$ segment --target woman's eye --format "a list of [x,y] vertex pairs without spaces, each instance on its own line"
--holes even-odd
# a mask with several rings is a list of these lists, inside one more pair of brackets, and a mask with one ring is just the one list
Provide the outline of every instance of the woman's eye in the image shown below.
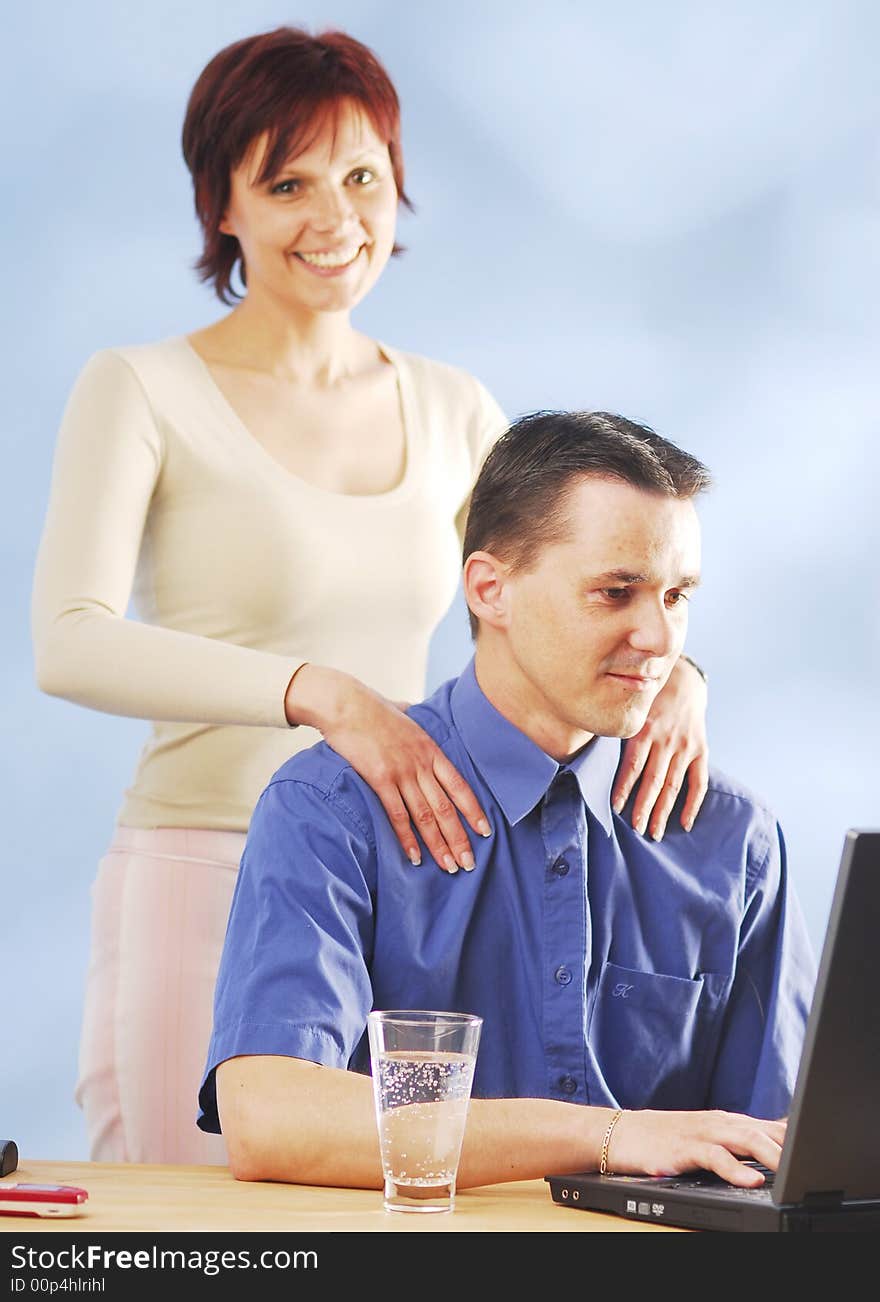
[[271,194],[277,194],[288,195],[296,192],[300,184],[298,180],[291,178],[277,183],[271,187]]
[[351,173],[348,179],[356,185],[360,186],[368,184],[376,179],[375,173],[369,168],[360,168]]
[[667,602],[669,605],[676,606],[689,600],[687,594],[681,591],[677,590],[667,594]]

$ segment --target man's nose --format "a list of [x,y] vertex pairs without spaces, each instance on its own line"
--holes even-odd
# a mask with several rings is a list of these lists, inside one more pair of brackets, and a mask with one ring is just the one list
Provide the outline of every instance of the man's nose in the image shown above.
[[673,653],[681,637],[681,617],[676,618],[675,612],[662,603],[652,602],[644,602],[639,610],[630,635],[630,644],[638,650],[658,658],[666,657]]

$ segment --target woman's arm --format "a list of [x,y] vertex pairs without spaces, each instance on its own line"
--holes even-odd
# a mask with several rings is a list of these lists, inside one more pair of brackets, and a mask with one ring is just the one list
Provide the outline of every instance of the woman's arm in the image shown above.
[[144,392],[129,365],[115,353],[105,351],[92,357],[74,388],[64,416],[56,450],[49,504],[36,566],[32,603],[32,630],[37,681],[42,690],[106,712],[154,720],[286,726],[283,704],[287,684],[304,657],[277,655],[126,618],[151,498],[163,466],[162,436]]
[[631,815],[632,824],[641,834],[648,830],[653,839],[662,840],[668,819],[685,779],[689,789],[680,816],[681,826],[689,832],[706,795],[708,779],[708,748],[706,730],[707,685],[705,676],[688,657],[681,656],[673,669],[668,681],[656,699],[643,728],[624,745],[612,796],[613,806],[618,813],[622,810],[638,780],[639,784]]
[[48,512],[37,561],[32,602],[32,623],[37,681],[42,690],[108,713],[155,720],[283,727],[303,722],[315,726],[376,790],[408,855],[417,862],[420,854],[410,819],[439,865],[473,867],[469,839],[455,811],[460,810],[476,833],[489,826],[470,788],[423,729],[353,676],[312,664],[300,675],[306,655],[279,655],[138,621],[126,616],[151,501],[162,470],[164,451],[160,427],[137,377],[122,356],[106,351],[92,358],[71,394],[58,440]]

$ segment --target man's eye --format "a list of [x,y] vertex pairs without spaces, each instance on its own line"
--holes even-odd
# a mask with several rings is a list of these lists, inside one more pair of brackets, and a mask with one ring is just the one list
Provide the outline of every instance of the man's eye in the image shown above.
[[607,588],[602,590],[603,594],[613,601],[621,601],[628,595],[629,589],[625,587],[619,587],[617,588]]
[[301,183],[296,179],[290,178],[277,183],[271,187],[271,194],[277,194],[288,195],[296,192]]
[[677,590],[667,594],[667,603],[672,606],[676,606],[689,600],[688,595],[681,591]]
[[370,168],[358,168],[350,174],[349,179],[357,186],[367,185],[377,178],[375,174]]

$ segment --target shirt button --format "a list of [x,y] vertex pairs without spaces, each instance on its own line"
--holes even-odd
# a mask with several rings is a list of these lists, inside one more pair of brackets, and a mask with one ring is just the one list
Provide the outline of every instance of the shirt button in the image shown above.
[[566,986],[572,981],[572,974],[569,968],[563,965],[555,971],[554,976],[557,983],[562,986]]
[[566,860],[561,858],[556,860],[552,866],[552,870],[557,876],[562,877],[566,876],[570,870],[569,865]]
[[567,1094],[574,1094],[578,1087],[577,1082],[571,1075],[566,1075],[561,1077],[558,1083],[561,1091]]

